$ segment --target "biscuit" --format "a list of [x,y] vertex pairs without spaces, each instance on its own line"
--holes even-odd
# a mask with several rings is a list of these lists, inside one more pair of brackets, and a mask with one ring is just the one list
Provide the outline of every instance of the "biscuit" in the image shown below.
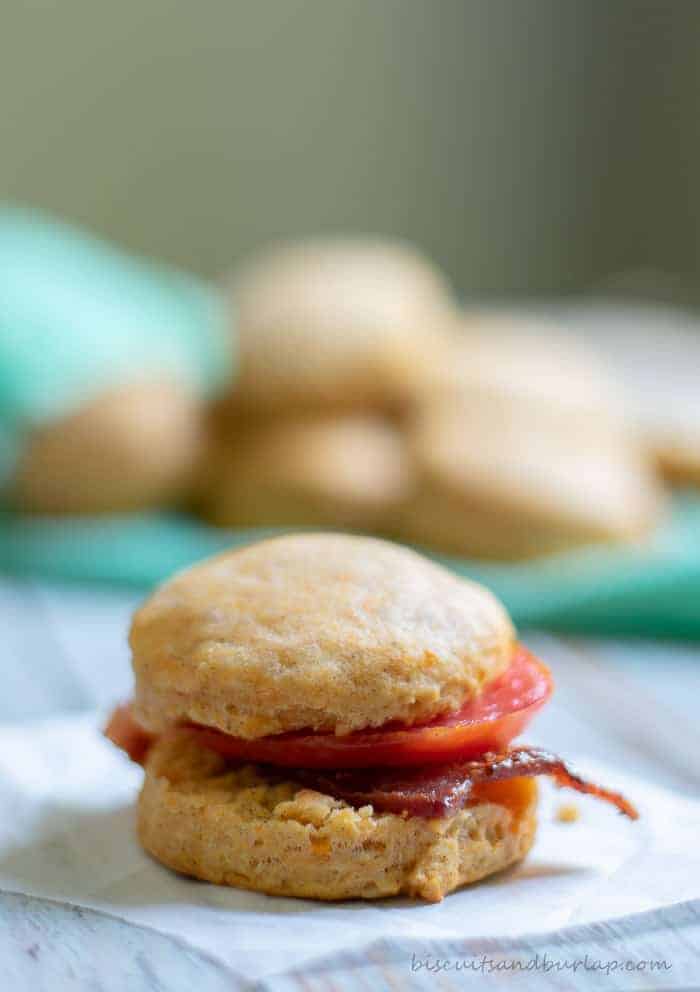
[[578,545],[635,540],[648,535],[658,518],[664,500],[646,454],[629,422],[627,402],[606,364],[580,341],[545,322],[490,313],[464,315],[461,333],[453,335],[425,385],[415,414],[409,426],[407,446],[415,475],[415,485],[400,514],[396,533],[405,539],[450,553],[484,558],[515,559],[559,551]]
[[297,409],[365,409],[401,407],[413,394],[432,359],[443,328],[454,319],[454,301],[443,278],[418,252],[406,244],[348,238],[304,241],[274,246],[244,266],[232,279],[230,291],[239,351],[239,374],[230,397],[231,409],[264,412]]
[[43,513],[101,513],[138,510],[177,502],[184,497],[192,483],[203,442],[203,426],[198,402],[180,387],[167,382],[144,382],[112,389],[89,401],[79,409],[34,431],[27,440],[12,486],[12,499],[22,510]]
[[[700,486],[700,406],[695,403],[692,413],[680,423],[672,417],[666,419],[662,416],[656,417],[653,423],[648,423],[641,428],[643,439],[654,458],[662,476],[672,483]],[[676,406],[675,410],[676,416],[680,412]]]
[[456,576],[410,550],[380,540],[336,534],[296,534],[273,539],[220,555],[181,573],[159,588],[134,616],[130,638],[136,682],[134,716],[148,731],[161,732],[177,721],[190,720],[248,739],[299,729],[344,733],[397,719],[409,725],[458,708],[509,665],[514,644],[514,630],[502,606],[485,588]]
[[269,772],[253,765],[231,767],[219,756],[197,745],[185,729],[165,735],[150,752],[138,809],[138,832],[143,847],[163,864],[179,872],[212,882],[275,895],[331,900],[385,897],[404,894],[435,902],[454,889],[510,866],[524,857],[534,841],[537,786],[533,778],[493,784],[491,798],[483,797],[455,814],[438,820],[375,812],[371,806],[355,808],[322,793],[301,787],[284,777],[271,781]]
[[410,474],[401,433],[388,422],[375,417],[356,415],[333,415],[320,418],[281,418],[242,428],[215,447],[204,475],[207,487],[202,500],[205,516],[219,527],[299,525],[333,526],[357,529],[381,529],[404,499],[410,484]]
[[582,417],[624,422],[627,416],[627,403],[618,382],[595,349],[590,349],[579,339],[560,330],[556,324],[528,317],[476,311],[465,313],[457,331],[445,339],[444,346],[427,369],[422,398],[455,396],[484,397],[485,401],[497,399],[527,409],[541,410],[553,416]]
[[664,501],[650,467],[631,434],[613,419],[599,423],[586,417],[552,416],[547,408],[510,402],[493,394],[439,399],[426,406],[414,421],[409,442],[416,473],[415,490],[403,509],[398,527],[403,538],[451,553],[505,559],[532,556],[579,545],[634,540],[647,536],[657,521]]
[[700,339],[696,318],[688,312],[663,306],[610,306],[582,313],[581,323],[587,336],[591,337],[612,365],[631,398],[632,411],[642,439],[662,476],[674,483],[700,485],[700,393],[698,373],[700,366]]

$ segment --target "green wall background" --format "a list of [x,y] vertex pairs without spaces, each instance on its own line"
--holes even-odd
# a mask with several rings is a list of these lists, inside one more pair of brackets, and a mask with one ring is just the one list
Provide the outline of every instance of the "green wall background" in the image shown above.
[[206,0],[188,3],[169,0],[4,0],[0,12],[0,196],[49,207],[131,247],[210,274],[219,273],[252,247],[270,238],[326,230],[376,231],[413,238],[444,265],[464,292],[537,292],[585,287],[624,267],[654,266],[696,279],[698,268],[700,141],[697,101],[700,66],[700,4],[695,2],[547,0]]

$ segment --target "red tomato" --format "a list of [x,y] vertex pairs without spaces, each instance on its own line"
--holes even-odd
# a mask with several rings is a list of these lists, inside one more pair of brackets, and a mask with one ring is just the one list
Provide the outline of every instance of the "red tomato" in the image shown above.
[[432,763],[441,763],[503,749],[521,732],[551,695],[553,684],[548,668],[519,644],[515,651],[511,665],[503,674],[487,685],[479,696],[454,713],[439,717],[425,724],[414,726],[393,724],[344,736],[306,731],[293,732],[251,740],[240,739],[214,729],[193,725],[201,744],[227,757],[288,767],[332,769],[379,766],[415,766]]
[[154,736],[145,730],[134,720],[130,704],[123,704],[115,708],[104,731],[104,735],[129,756],[136,763],[143,764],[148,751],[155,740]]

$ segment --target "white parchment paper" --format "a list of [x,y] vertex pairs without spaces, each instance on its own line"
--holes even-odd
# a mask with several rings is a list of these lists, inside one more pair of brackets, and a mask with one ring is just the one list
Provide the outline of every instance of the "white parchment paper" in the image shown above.
[[[0,888],[57,899],[97,909],[183,939],[251,979],[297,967],[312,959],[344,949],[358,950],[381,937],[423,940],[515,936],[547,931],[572,923],[587,923],[700,897],[700,802],[626,776],[620,769],[587,762],[584,756],[567,755],[577,767],[605,785],[623,789],[639,806],[642,820],[632,824],[605,804],[543,785],[538,843],[521,866],[430,905],[404,900],[334,904],[268,897],[183,879],[155,863],[140,848],[134,836],[134,801],[143,774],[99,735],[102,717],[96,714],[0,728]],[[581,818],[573,824],[558,823],[553,814],[558,804],[571,798],[581,807]]]

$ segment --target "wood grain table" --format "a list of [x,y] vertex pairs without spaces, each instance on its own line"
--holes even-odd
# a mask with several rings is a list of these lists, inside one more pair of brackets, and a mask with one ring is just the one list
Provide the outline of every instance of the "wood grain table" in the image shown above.
[[[426,947],[375,944],[362,958],[350,954],[256,984],[245,983],[215,961],[174,939],[93,911],[14,894],[0,892],[0,989],[60,990],[87,989],[138,992],[267,988],[303,990],[392,989],[557,989],[566,990],[700,989],[700,901],[603,924],[574,927],[528,941],[480,940]],[[541,632],[525,632],[522,639],[551,663],[557,686],[556,699],[538,719],[537,740],[553,749],[617,762],[629,771],[691,795],[700,796],[700,645],[555,637]],[[0,664],[4,679],[0,702],[0,722],[21,721],[108,705],[129,695],[131,682],[126,637],[129,615],[141,596],[132,592],[85,589],[0,579]]]

